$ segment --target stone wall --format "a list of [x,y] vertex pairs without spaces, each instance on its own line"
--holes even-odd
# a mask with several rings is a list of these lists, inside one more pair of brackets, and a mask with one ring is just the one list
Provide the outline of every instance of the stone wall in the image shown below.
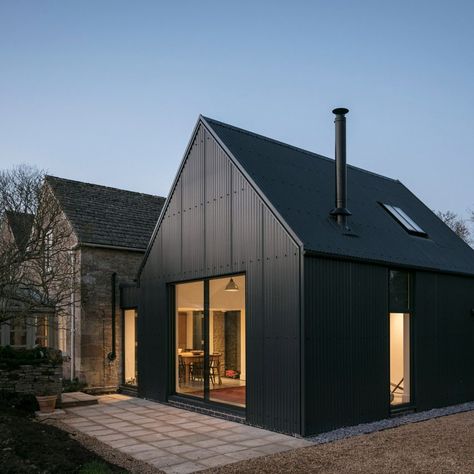
[[[76,341],[79,346],[77,352],[80,356],[76,361],[76,375],[88,385],[87,389],[97,392],[115,390],[122,381],[122,313],[119,300],[120,295],[119,287],[120,283],[130,283],[135,279],[143,256],[143,252],[138,252],[88,247],[81,247],[80,265],[81,269],[81,302],[76,315]],[[112,296],[111,275],[116,272],[116,295],[115,308],[116,330],[116,356],[115,360],[109,360],[108,355],[112,349]]]
[[0,391],[21,394],[30,394],[34,395],[49,394],[57,394],[60,400],[62,389],[62,365],[54,365],[48,362],[43,362],[39,364],[12,366],[0,360]]

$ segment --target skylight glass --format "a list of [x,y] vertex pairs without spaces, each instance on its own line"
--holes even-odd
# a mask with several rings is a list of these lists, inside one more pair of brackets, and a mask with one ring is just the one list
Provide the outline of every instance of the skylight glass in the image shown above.
[[387,204],[381,204],[392,216],[394,218],[406,229],[409,233],[422,236],[427,236],[426,232],[412,219],[399,207]]

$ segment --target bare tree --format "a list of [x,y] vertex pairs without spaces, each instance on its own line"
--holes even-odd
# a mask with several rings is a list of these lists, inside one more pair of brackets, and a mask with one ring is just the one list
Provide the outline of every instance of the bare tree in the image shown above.
[[[468,225],[467,221],[462,218],[455,213],[449,210],[445,212],[439,211],[435,212],[442,221],[446,224],[461,238],[467,243],[471,243],[471,232]],[[471,218],[474,223],[474,212]]]
[[24,324],[35,324],[40,320],[44,321],[43,315],[56,316],[61,313],[66,313],[70,304],[75,278],[70,261],[70,249],[74,243],[72,230],[49,186],[45,185],[45,173],[33,167],[23,165],[12,169],[0,171],[0,280],[0,323],[13,320],[20,321]]

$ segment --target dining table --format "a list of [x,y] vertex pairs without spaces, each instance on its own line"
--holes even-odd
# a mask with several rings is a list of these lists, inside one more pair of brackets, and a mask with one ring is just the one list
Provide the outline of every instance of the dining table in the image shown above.
[[201,359],[204,357],[204,351],[187,351],[185,352],[181,352],[178,354],[182,359],[182,361],[185,367],[184,382],[184,383],[188,383],[190,379],[190,376],[191,366],[194,360]]

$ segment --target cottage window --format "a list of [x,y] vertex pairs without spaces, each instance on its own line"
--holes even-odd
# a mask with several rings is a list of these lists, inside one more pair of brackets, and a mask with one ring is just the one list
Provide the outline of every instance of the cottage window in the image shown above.
[[36,321],[35,328],[36,332],[35,337],[35,345],[42,347],[50,347],[52,344],[50,340],[50,328],[49,319],[47,315],[36,316]]
[[16,318],[10,321],[10,330],[9,345],[13,347],[27,347],[27,324],[25,318]]

